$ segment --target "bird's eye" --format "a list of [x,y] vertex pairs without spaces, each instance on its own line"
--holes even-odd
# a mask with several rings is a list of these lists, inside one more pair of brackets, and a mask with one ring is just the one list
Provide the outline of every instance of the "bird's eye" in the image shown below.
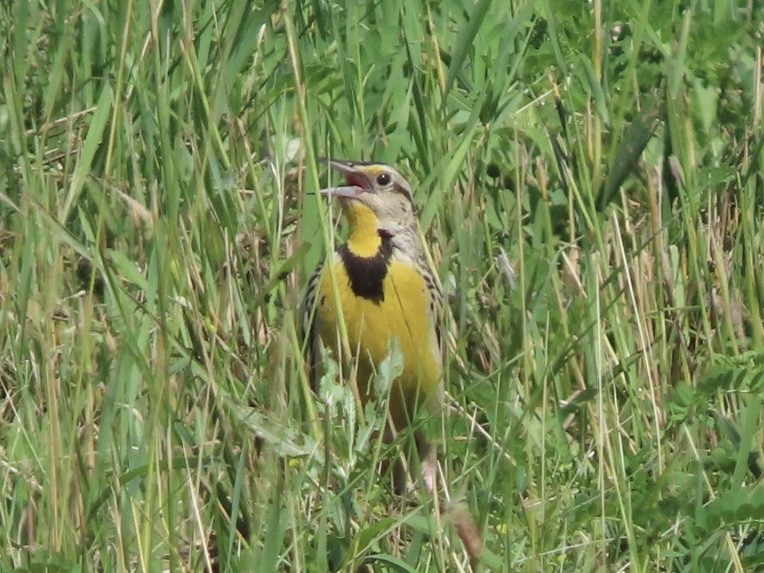
[[378,175],[376,179],[377,184],[381,186],[385,186],[389,185],[391,181],[391,177],[388,173],[384,172]]

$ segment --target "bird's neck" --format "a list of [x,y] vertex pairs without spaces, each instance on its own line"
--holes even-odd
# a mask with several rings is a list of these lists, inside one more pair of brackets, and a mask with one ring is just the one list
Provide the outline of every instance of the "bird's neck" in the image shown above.
[[353,254],[362,257],[373,257],[378,253],[382,245],[382,238],[379,232],[379,221],[374,213],[366,206],[354,201],[344,206],[345,215],[349,223],[350,233],[346,244]]

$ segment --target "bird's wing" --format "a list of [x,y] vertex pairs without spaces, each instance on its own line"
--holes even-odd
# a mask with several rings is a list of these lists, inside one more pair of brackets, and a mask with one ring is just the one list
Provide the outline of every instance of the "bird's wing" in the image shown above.
[[316,318],[316,301],[324,264],[319,264],[308,280],[306,292],[301,305],[301,332],[304,343],[304,350],[306,357],[306,363],[308,367],[308,375],[311,386],[316,392],[318,380],[317,376],[321,358],[318,345],[319,343],[315,322]]
[[[442,369],[445,363],[445,354],[446,342],[444,338],[445,332],[444,328],[445,314],[443,294],[440,282],[432,267],[426,259],[422,259],[419,263],[421,272],[429,293],[429,304],[428,313],[430,322],[435,334],[432,352],[436,361]],[[438,387],[433,400],[430,400],[428,408],[432,411],[437,410],[443,402],[444,395],[443,378],[441,373]]]

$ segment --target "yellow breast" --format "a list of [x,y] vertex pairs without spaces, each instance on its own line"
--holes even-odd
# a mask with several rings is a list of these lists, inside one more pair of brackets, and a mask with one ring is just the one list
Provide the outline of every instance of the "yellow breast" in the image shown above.
[[[373,388],[370,379],[379,363],[387,356],[391,339],[397,339],[403,358],[403,373],[392,384],[390,399],[390,410],[398,428],[406,423],[421,404],[436,392],[441,372],[441,359],[435,327],[436,320],[431,311],[431,294],[425,281],[417,268],[395,259],[391,260],[383,282],[383,300],[374,300],[356,295],[351,288],[349,278],[341,259],[335,258],[333,269],[338,291],[335,298],[330,271],[324,270],[319,288],[317,315],[318,334],[325,344],[339,354],[340,343],[338,324],[344,318],[351,352],[358,365],[358,387],[364,402],[372,398]],[[339,312],[337,301],[342,308]]]

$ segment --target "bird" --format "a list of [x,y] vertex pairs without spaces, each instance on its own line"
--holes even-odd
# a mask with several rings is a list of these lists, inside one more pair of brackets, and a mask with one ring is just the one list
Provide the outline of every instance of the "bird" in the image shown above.
[[[385,442],[392,442],[398,433],[410,426],[421,409],[436,414],[442,399],[442,321],[443,297],[437,276],[430,265],[418,220],[410,184],[397,169],[384,163],[328,160],[329,166],[344,175],[347,185],[323,189],[321,194],[338,199],[349,229],[347,239],[318,266],[308,281],[303,308],[303,322],[309,340],[306,345],[312,357],[309,364],[313,379],[320,365],[321,345],[354,367],[345,371],[355,371],[359,398],[363,406],[373,401],[378,403],[373,378],[380,364],[388,355],[394,339],[402,356],[402,371],[389,388],[388,417],[383,438]],[[437,472],[436,450],[418,428],[413,435],[420,459],[425,490],[434,491]],[[406,486],[406,465],[399,461],[393,464],[392,479],[394,492],[402,493]],[[347,334],[347,345],[343,353],[342,320]]]

